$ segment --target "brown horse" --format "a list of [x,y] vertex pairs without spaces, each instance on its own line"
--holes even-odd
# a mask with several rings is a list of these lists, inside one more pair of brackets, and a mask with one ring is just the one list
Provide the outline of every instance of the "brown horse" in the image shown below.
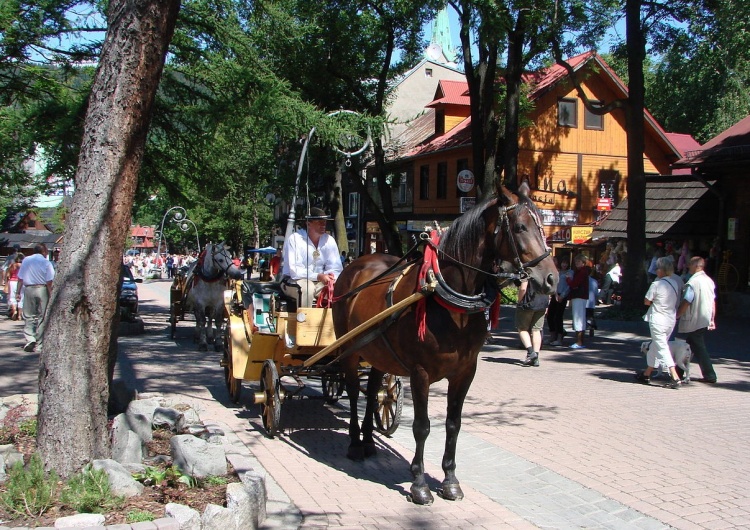
[[[548,294],[556,291],[557,273],[544,238],[538,213],[528,196],[528,188],[524,183],[517,198],[503,187],[499,195],[483,202],[456,220],[444,235],[436,248],[437,266],[430,267],[438,281],[434,294],[425,298],[421,318],[419,303],[411,305],[381,323],[381,333],[368,334],[376,337],[343,360],[343,365],[351,408],[349,458],[359,460],[376,453],[372,435],[377,393],[384,373],[410,377],[414,409],[413,431],[416,443],[415,455],[410,467],[414,480],[411,487],[412,501],[418,504],[431,504],[433,497],[425,481],[423,457],[425,442],[430,430],[428,414],[428,392],[431,384],[444,378],[449,380],[445,449],[442,464],[445,476],[439,495],[450,500],[462,499],[463,493],[455,474],[455,454],[463,404],[475,374],[478,354],[488,333],[484,309],[495,293],[490,286],[500,277],[517,279],[528,278],[540,292]],[[345,268],[335,285],[333,312],[336,335],[340,336],[420,289],[423,258],[404,269],[394,256],[373,254],[360,258]],[[361,431],[358,423],[357,402],[359,391],[357,369],[360,357],[372,365],[367,392],[367,404]],[[501,260],[503,273],[491,273],[493,264]]]

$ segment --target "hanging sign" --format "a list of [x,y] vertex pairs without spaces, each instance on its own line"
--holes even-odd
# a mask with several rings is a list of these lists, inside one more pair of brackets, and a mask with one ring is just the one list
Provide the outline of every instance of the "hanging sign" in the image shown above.
[[582,244],[589,240],[593,232],[593,226],[571,226],[571,239],[573,244]]
[[465,193],[470,191],[474,188],[475,180],[472,171],[466,169],[459,172],[457,176],[457,187],[460,191]]
[[612,207],[612,199],[608,198],[599,198],[597,202],[596,210],[599,211],[611,211]]

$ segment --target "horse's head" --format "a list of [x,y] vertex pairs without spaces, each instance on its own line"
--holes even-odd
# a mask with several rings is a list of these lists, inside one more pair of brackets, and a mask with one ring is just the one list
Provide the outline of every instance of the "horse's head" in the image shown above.
[[558,277],[558,273],[551,257],[551,251],[547,246],[540,215],[530,198],[528,185],[524,182],[521,186],[517,197],[503,187],[498,195],[499,217],[497,223],[497,242],[502,271],[519,274],[522,279],[526,278],[533,282],[538,291],[545,294],[555,293]]
[[207,244],[205,250],[206,256],[204,260],[204,271],[211,276],[217,276],[222,273],[234,280],[242,279],[245,273],[244,269],[233,264],[231,256],[229,252],[229,248],[224,246],[224,242],[219,244]]

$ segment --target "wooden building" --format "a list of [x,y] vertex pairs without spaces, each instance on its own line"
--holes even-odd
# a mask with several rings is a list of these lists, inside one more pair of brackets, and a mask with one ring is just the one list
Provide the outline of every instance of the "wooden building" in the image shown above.
[[[625,114],[620,109],[600,117],[587,111],[562,66],[554,66],[525,76],[533,109],[527,117],[534,124],[521,129],[518,174],[520,180],[527,179],[533,191],[533,199],[543,213],[544,229],[551,243],[563,244],[570,241],[572,226],[592,225],[626,196],[627,160]],[[389,171],[406,189],[393,186],[394,193],[413,197],[412,203],[395,214],[404,230],[421,230],[425,224],[434,220],[446,225],[475,203],[476,190],[473,178],[468,87],[465,82],[441,81],[426,114],[417,119],[405,134],[414,147],[389,161]],[[605,103],[627,96],[627,88],[598,54],[588,53],[568,59],[590,100]],[[682,156],[667,134],[649,113],[644,112],[645,138],[644,163],[646,173],[669,174],[671,165]]]
[[[748,289],[750,261],[750,254],[747,249],[750,245],[750,187],[746,186],[750,173],[750,115],[723,132],[698,149],[689,153],[673,165],[674,168],[690,170],[692,178],[711,190],[719,197],[719,204],[709,222],[715,227],[720,249],[731,252],[727,257],[729,263],[737,272],[739,277],[737,289],[744,292]],[[722,260],[723,254],[715,257]],[[720,264],[714,264],[718,270]]]

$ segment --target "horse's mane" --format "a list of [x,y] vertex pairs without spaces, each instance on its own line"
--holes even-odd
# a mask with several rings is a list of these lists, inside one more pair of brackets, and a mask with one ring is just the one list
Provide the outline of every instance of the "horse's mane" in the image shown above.
[[498,197],[493,196],[486,199],[455,220],[440,241],[439,248],[450,256],[460,261],[468,263],[476,254],[479,246],[485,236],[485,220],[483,215],[487,208],[497,206]]

